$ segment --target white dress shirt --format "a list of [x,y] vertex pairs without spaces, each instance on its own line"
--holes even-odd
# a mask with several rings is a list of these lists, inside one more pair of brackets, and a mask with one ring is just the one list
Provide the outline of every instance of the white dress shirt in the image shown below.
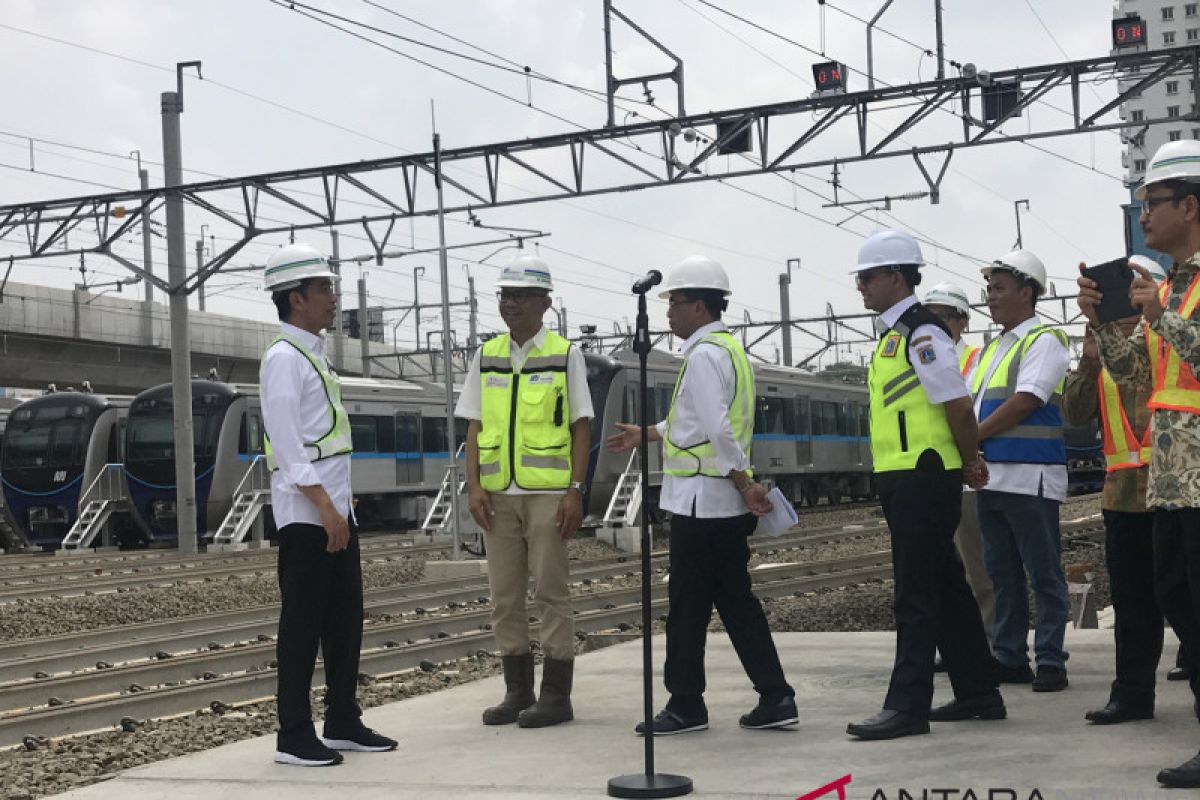
[[[935,325],[925,324],[916,327],[908,338],[909,361],[931,403],[940,404],[969,395],[969,391],[959,369],[957,353],[953,341],[945,331]],[[882,312],[880,319],[885,329],[891,329],[905,312],[918,302],[915,295],[910,295]]]
[[[587,380],[586,363],[582,352],[578,346],[572,346],[568,352],[567,375],[567,390],[571,424],[581,418],[593,418],[594,412]],[[480,361],[483,347],[479,347],[474,353],[455,408],[455,416],[470,420],[482,420],[482,392],[480,370]],[[521,345],[510,339],[510,357],[514,372],[520,372],[530,352],[534,349],[543,347],[549,330],[544,325],[533,337]],[[564,490],[534,491],[520,488],[513,480],[503,494],[529,494],[560,493]]]
[[[685,447],[707,440],[714,445],[718,471],[726,475],[732,470],[747,470],[751,459],[734,438],[727,411],[733,400],[736,381],[733,363],[724,348],[699,342],[707,333],[727,331],[723,322],[715,321],[701,327],[683,342],[680,349],[686,360],[686,368],[675,402],[675,418],[670,438],[677,444]],[[682,477],[664,474],[660,497],[660,508],[671,512],[702,518],[728,518],[750,513],[741,495],[730,478],[701,476]],[[661,437],[666,438],[666,420],[656,426]]]
[[[1043,497],[1061,502],[1066,499],[1068,477],[1066,465],[988,462],[989,482],[983,489]],[[1044,334],[1037,339],[1025,353],[1019,368],[1016,392],[1025,392],[1035,395],[1044,403],[1050,400],[1069,368],[1069,352],[1054,335]],[[995,352],[985,373],[974,403],[975,413],[979,418],[984,391],[995,371],[1010,349],[1035,327],[1043,323],[1036,315],[1000,335]],[[973,378],[980,368],[978,363],[971,373]]]
[[[351,457],[347,454],[310,462],[305,452],[304,443],[315,442],[329,431],[332,423],[331,411],[322,379],[309,361],[289,343],[279,342],[269,348],[262,360],[260,391],[263,421],[277,467],[271,477],[272,509],[278,528],[294,523],[321,524],[320,514],[314,504],[296,487],[322,485],[339,512],[351,519]],[[281,323],[281,331],[305,346],[315,359],[327,361],[324,335],[315,335],[288,323]]]

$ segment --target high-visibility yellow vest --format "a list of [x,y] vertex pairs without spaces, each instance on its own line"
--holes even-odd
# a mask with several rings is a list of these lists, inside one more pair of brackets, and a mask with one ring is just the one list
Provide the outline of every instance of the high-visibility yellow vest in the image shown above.
[[968,376],[972,368],[976,363],[981,352],[982,348],[978,346],[967,346],[959,355],[959,366],[961,374],[964,378]]
[[[732,434],[745,453],[750,456],[753,435],[755,386],[753,371],[743,349],[736,339],[725,330],[707,333],[694,347],[719,346],[730,358],[734,369],[735,379],[734,395],[728,409],[728,416]],[[712,477],[725,477],[717,468],[717,453],[714,445],[708,440],[687,444],[677,442],[672,433],[677,416],[676,400],[687,368],[686,359],[677,377],[667,418],[664,445],[664,472],[673,476],[686,477],[701,475]],[[753,469],[746,469],[747,476],[753,476]]]
[[1106,369],[1102,369],[1098,379],[1104,455],[1106,460],[1106,471],[1111,472],[1123,469],[1139,468],[1149,463],[1151,451],[1150,424],[1146,428],[1140,443],[1133,432],[1128,415],[1121,401],[1117,384]]
[[[330,427],[325,434],[312,442],[305,442],[304,447],[309,461],[314,462],[336,456],[350,454],[353,450],[351,428],[347,413],[342,403],[340,380],[329,364],[324,359],[318,360],[301,341],[285,333],[281,333],[273,341],[268,349],[281,342],[295,348],[313,366],[322,382],[328,404]],[[268,468],[272,470],[277,469],[269,438],[264,434],[264,447]]]
[[481,401],[481,428],[477,439],[481,487],[490,492],[504,491],[514,482],[520,488],[532,490],[566,490],[571,480],[571,420],[567,376],[570,341],[549,330],[542,347],[532,349],[519,371],[514,370],[511,358],[511,339],[507,333],[484,343],[480,359]]
[[921,454],[932,449],[938,453],[946,470],[962,467],[961,456],[942,405],[931,403],[908,357],[908,348],[911,332],[921,325],[932,324],[945,330],[945,325],[919,303],[909,308],[881,338],[875,350],[868,373],[868,385],[870,392],[870,438],[874,472],[885,472],[914,469]]
[[[1200,385],[1192,365],[1182,362],[1176,350],[1163,340],[1148,324],[1145,330],[1154,386],[1148,406],[1153,409],[1169,409],[1200,414]],[[1185,319],[1190,319],[1200,301],[1200,274],[1197,274],[1186,292],[1178,312]],[[1159,290],[1160,302],[1165,306],[1170,289],[1170,280],[1163,280]]]
[[[1060,381],[1050,401],[1031,412],[1018,424],[1001,434],[990,437],[981,443],[985,461],[1015,463],[1066,464],[1066,454],[1060,405],[1064,382]],[[1048,334],[1056,337],[1065,349],[1067,345],[1066,335],[1060,330],[1044,325],[1038,325],[1012,346],[1005,354],[991,376],[987,386],[983,388],[983,382],[995,357],[1001,337],[995,338],[985,346],[974,374],[972,393],[977,396],[980,391],[984,392],[980,410],[981,423],[1009,398],[1016,393],[1020,365],[1028,349],[1040,336]]]

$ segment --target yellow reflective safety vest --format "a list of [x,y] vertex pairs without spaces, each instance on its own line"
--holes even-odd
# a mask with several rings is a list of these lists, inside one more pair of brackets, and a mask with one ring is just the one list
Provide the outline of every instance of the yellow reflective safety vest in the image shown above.
[[959,363],[960,373],[964,378],[968,376],[972,368],[976,363],[983,348],[976,346],[967,346],[959,356]]
[[942,405],[931,403],[909,359],[909,339],[913,330],[925,324],[933,325],[945,331],[945,324],[918,302],[905,311],[891,328],[885,332],[875,350],[868,373],[868,385],[870,392],[870,434],[873,468],[876,473],[915,469],[918,460],[924,452],[931,449],[937,452],[947,470],[962,467],[962,460]]
[[[980,444],[986,461],[1004,463],[1066,464],[1066,451],[1063,433],[1063,420],[1060,407],[1064,381],[1060,381],[1050,401],[1031,412],[1017,425],[1001,434],[990,437]],[[974,375],[972,394],[977,396],[981,389],[984,393],[980,407],[980,423],[984,421],[1010,397],[1016,393],[1020,365],[1029,348],[1042,335],[1053,335],[1066,349],[1067,337],[1061,330],[1045,325],[1036,325],[1020,340],[1010,347],[993,372],[987,386],[983,388],[983,382],[995,357],[1001,337],[994,338],[984,349]]]
[[571,417],[567,379],[568,356],[571,342],[549,330],[542,348],[532,348],[519,371],[514,370],[511,358],[511,339],[509,333],[496,337],[483,344],[480,360],[481,399],[481,428],[477,438],[480,466],[480,485],[488,492],[504,491],[512,484],[527,490],[565,490],[571,482]]
[[[734,439],[749,458],[753,436],[755,386],[754,375],[744,350],[734,337],[726,331],[715,331],[704,335],[694,347],[715,346],[724,350],[731,360],[735,377],[734,395],[728,408],[729,423]],[[677,378],[667,419],[664,443],[664,473],[684,478],[700,475],[711,477],[726,477],[718,468],[716,448],[710,440],[684,444],[676,441],[672,434],[677,415],[676,401],[687,367],[686,358]],[[746,474],[751,477],[754,470],[747,468]]]
[[[342,403],[340,380],[329,364],[324,359],[318,360],[302,342],[285,333],[281,333],[272,342],[268,349],[281,342],[295,348],[313,367],[322,381],[329,409],[329,430],[313,442],[305,442],[305,451],[310,463],[341,455],[347,455],[353,452],[351,429],[347,413]],[[269,470],[277,469],[269,439],[264,433],[264,448]]]
[[1126,412],[1121,401],[1117,384],[1105,368],[1098,377],[1101,421],[1103,434],[1103,450],[1106,461],[1106,472],[1112,472],[1123,469],[1139,468],[1149,463],[1151,451],[1151,441],[1150,424],[1146,428],[1140,443],[1135,435]]
[[[1192,365],[1182,362],[1177,352],[1148,325],[1145,330],[1146,342],[1148,348],[1154,386],[1148,406],[1153,409],[1169,409],[1200,414],[1200,385]],[[1200,301],[1200,275],[1196,275],[1186,292],[1177,313],[1185,319],[1190,319]],[[1165,306],[1170,290],[1170,280],[1163,280],[1159,290],[1160,302]]]

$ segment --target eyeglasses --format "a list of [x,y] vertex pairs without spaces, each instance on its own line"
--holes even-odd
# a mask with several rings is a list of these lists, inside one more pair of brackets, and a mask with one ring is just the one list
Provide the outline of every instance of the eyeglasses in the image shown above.
[[1156,197],[1147,197],[1141,203],[1141,213],[1147,215],[1152,214],[1155,208],[1160,205],[1167,202],[1175,203],[1185,198],[1188,194],[1173,194]]
[[879,277],[891,271],[885,268],[874,268],[856,273],[855,276],[856,284],[861,286],[869,283],[877,277]]
[[524,303],[529,301],[534,298],[547,296],[545,292],[534,290],[504,290],[496,292],[497,301],[501,303],[505,302]]
[[674,308],[677,306],[684,304],[699,302],[699,300],[683,298],[670,298],[668,301],[669,308]]

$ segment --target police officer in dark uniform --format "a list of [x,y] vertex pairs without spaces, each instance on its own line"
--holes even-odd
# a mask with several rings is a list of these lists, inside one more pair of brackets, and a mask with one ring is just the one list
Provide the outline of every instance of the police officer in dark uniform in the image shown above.
[[[853,272],[866,308],[879,312],[884,333],[875,351],[869,375],[872,456],[881,503],[891,534],[895,581],[896,657],[882,712],[846,728],[848,733],[862,739],[890,739],[929,732],[929,720],[1005,719],[1006,709],[998,688],[979,612],[952,541],[960,518],[963,481],[977,488],[986,482],[986,469],[978,453],[977,425],[949,332],[913,295],[923,258],[915,238],[903,232],[884,230],[866,239]],[[931,711],[935,649],[941,651],[956,699]]]

